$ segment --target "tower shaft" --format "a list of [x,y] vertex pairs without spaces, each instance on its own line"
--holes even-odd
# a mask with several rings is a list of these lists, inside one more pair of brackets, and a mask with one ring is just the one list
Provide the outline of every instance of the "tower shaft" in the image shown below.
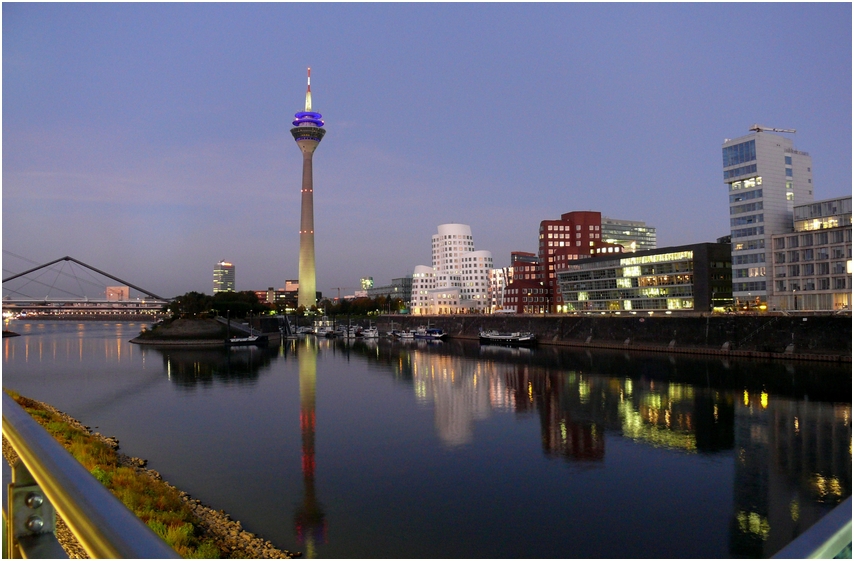
[[312,160],[314,150],[318,142],[300,139],[299,144],[303,154],[303,162],[301,196],[300,248],[299,255],[299,275],[298,306],[304,306],[307,310],[316,304],[316,276],[315,253],[313,207],[313,183]]

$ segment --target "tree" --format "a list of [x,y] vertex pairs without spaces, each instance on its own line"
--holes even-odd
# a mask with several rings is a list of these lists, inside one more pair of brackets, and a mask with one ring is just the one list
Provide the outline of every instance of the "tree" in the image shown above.
[[169,306],[172,312],[173,318],[182,317],[197,317],[202,314],[208,313],[212,308],[212,298],[208,295],[198,292],[192,291],[183,295],[176,297]]

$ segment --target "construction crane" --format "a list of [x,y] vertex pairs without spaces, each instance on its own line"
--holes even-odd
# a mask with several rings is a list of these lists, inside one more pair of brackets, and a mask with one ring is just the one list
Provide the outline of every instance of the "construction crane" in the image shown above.
[[337,300],[340,301],[341,295],[340,293],[342,289],[347,290],[353,289],[353,287],[334,287],[333,289],[337,290],[338,294]]
[[758,124],[754,124],[749,130],[757,132],[772,132],[793,133],[797,132],[793,129],[782,129],[765,127]]

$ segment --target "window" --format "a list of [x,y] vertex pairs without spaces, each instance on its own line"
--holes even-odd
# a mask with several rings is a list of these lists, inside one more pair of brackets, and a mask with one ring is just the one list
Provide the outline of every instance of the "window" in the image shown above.
[[791,156],[785,156],[785,164],[788,165],[792,165],[792,160]]

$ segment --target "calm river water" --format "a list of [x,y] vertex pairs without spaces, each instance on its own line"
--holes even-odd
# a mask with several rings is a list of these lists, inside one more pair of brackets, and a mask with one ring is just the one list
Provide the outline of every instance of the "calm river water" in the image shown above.
[[769,557],[851,493],[851,366],[724,361],[675,355],[612,353],[545,347],[531,350],[488,347],[455,341],[441,343],[357,342],[299,339],[265,350],[156,349],[128,344],[144,324],[58,321],[13,321],[9,327],[23,336],[3,339],[3,386],[51,404],[106,435],[119,437],[123,453],[144,458],[169,482],[241,521],[244,527],[281,547],[317,557],[447,558],[506,557]]

